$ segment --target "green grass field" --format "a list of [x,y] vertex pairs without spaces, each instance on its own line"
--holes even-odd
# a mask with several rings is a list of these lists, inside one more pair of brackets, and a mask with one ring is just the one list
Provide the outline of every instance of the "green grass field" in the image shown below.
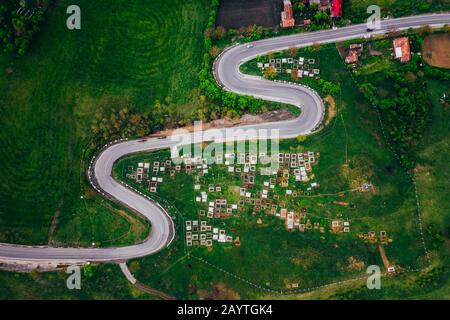
[[[0,110],[1,114],[0,155],[2,162],[0,170],[0,242],[46,244],[53,217],[59,214],[59,222],[51,239],[56,242],[89,244],[97,241],[108,245],[130,243],[144,236],[148,227],[139,220],[132,218],[133,222],[115,213],[109,203],[91,193],[85,179],[85,154],[92,137],[90,126],[92,117],[100,106],[108,108],[127,106],[132,110],[143,112],[149,111],[156,99],[164,99],[169,95],[186,113],[193,110],[189,97],[197,85],[197,75],[203,50],[202,35],[207,19],[208,1],[113,1],[83,1],[77,3],[82,9],[82,31],[69,31],[66,27],[66,11],[69,1],[58,1],[49,8],[42,30],[33,41],[30,52],[23,58],[0,55]],[[131,224],[140,225],[138,235],[128,235]]]

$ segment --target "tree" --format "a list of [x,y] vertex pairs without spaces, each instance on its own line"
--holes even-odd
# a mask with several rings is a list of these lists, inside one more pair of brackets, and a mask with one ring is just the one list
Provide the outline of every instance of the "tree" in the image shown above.
[[314,43],[313,43],[312,47],[314,51],[318,51],[322,48],[321,47],[320,43],[316,42]]
[[277,74],[277,73],[276,69],[272,66],[270,66],[264,70],[263,73],[264,77],[271,80],[275,78]]
[[221,26],[218,26],[215,31],[215,36],[219,39],[223,39],[226,35],[227,33],[225,28]]
[[446,24],[445,24],[442,29],[444,33],[450,33],[450,25]]
[[133,260],[130,264],[129,269],[131,273],[137,273],[135,272],[139,271],[140,267],[139,261],[135,260]]
[[288,50],[291,57],[295,57],[297,55],[298,49],[295,47],[290,47]]
[[212,28],[207,28],[204,32],[204,36],[210,38],[212,38],[214,34],[214,29]]
[[238,30],[230,28],[227,32],[228,36],[232,37],[238,35]]
[[298,135],[296,139],[297,139],[298,142],[302,143],[306,141],[307,137],[304,135]]
[[17,35],[19,35],[23,33],[25,28],[25,21],[23,16],[20,16],[20,17],[12,19],[12,24],[15,30]]
[[322,92],[325,94],[334,95],[338,94],[340,90],[340,86],[331,82],[320,79],[319,82],[322,88]]
[[209,51],[210,50],[212,46],[212,42],[211,38],[205,37],[204,40],[204,45],[205,49]]
[[83,267],[83,274],[84,276],[89,278],[93,276],[94,274],[94,267],[91,265],[87,265]]
[[219,55],[220,51],[219,47],[217,46],[212,46],[210,50],[210,53],[211,57],[215,58],[216,57]]
[[433,31],[432,27],[430,25],[427,25],[423,26],[417,29],[417,34],[422,34],[426,35],[432,33]]
[[314,16],[314,20],[318,23],[322,23],[327,21],[328,19],[328,14],[324,11],[321,11],[317,12]]

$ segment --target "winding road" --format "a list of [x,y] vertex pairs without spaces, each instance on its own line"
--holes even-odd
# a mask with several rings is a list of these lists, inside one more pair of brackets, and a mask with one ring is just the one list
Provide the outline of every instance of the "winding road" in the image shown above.
[[[311,89],[298,85],[265,80],[259,77],[240,74],[239,68],[241,64],[260,55],[293,47],[305,47],[317,43],[329,43],[362,37],[374,34],[383,34],[391,30],[401,30],[420,27],[425,25],[440,26],[450,23],[450,13],[440,13],[386,20],[382,21],[381,28],[368,34],[365,23],[337,29],[321,31],[274,38],[254,42],[251,48],[244,44],[231,47],[218,57],[214,66],[215,75],[218,82],[224,89],[240,94],[251,95],[262,99],[295,105],[302,109],[301,115],[294,120],[272,123],[267,123],[238,127],[244,129],[278,129],[281,138],[289,138],[314,132],[321,124],[324,112],[324,106],[320,97]],[[89,176],[93,185],[100,193],[140,214],[150,221],[152,227],[149,237],[141,243],[132,246],[109,248],[74,248],[39,246],[28,246],[8,244],[0,244],[0,262],[14,262],[55,263],[62,264],[95,262],[117,262],[152,254],[168,246],[175,236],[174,222],[163,208],[146,197],[124,186],[112,177],[113,164],[119,159],[130,154],[173,147],[179,143],[176,139],[164,138],[147,138],[149,139],[116,142],[107,146],[90,165]],[[191,132],[176,136],[181,139],[194,136]],[[205,131],[204,135],[214,135],[216,133]],[[253,138],[248,136],[240,136],[236,139]],[[219,131],[225,135],[225,129],[214,129]]]

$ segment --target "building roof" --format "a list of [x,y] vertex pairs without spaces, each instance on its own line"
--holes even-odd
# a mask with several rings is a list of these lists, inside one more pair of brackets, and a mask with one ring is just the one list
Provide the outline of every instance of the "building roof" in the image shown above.
[[332,8],[331,12],[333,17],[341,17],[343,14],[342,4],[342,0],[333,0],[332,4]]
[[411,54],[409,41],[408,37],[402,37],[393,40],[393,44],[395,53],[395,57],[401,60],[402,64],[403,63],[409,62],[411,58]]
[[359,60],[359,56],[358,51],[354,50],[350,50],[346,58],[345,57],[345,62],[349,64],[352,63],[357,63]]
[[283,1],[284,5],[284,10],[281,14],[282,26],[285,27],[292,27],[295,25],[295,21],[293,15],[292,5],[290,0],[285,0]]
[[349,47],[351,50],[356,49],[362,49],[362,44],[351,44]]

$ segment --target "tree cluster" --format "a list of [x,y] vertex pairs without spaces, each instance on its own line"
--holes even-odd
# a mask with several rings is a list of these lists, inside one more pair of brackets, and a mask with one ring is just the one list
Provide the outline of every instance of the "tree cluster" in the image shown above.
[[[390,1],[388,6],[382,6],[382,16],[395,16],[393,17],[405,16],[429,12],[431,11],[442,11],[449,10],[450,6],[447,0],[421,0],[407,1],[398,0],[394,1]],[[365,22],[369,15],[366,12],[367,7],[372,2],[357,0],[348,0],[344,2],[344,12],[347,18],[351,20],[354,23]]]
[[379,99],[376,92],[376,87],[370,83],[365,83],[360,86],[360,90],[370,103],[378,108],[381,114],[387,136],[405,166],[411,168],[415,165],[414,156],[415,152],[419,146],[419,142],[423,133],[429,124],[430,120],[431,103],[429,95],[426,89],[426,83],[418,79],[410,80],[407,74],[412,72],[406,69],[414,69],[414,63],[410,63],[411,66],[405,67],[405,70],[396,72],[388,72],[386,81],[391,82],[396,93],[393,97]]
[[135,136],[146,136],[149,132],[147,120],[144,116],[138,113],[131,112],[127,107],[113,107],[112,109],[106,108],[100,108],[96,113],[91,123],[91,129],[95,137],[94,141],[96,143],[100,142],[102,144],[115,139],[124,138]]
[[[2,43],[4,52],[11,54],[12,53],[16,53],[22,56],[28,51],[33,37],[40,29],[40,25],[44,19],[44,15],[42,11],[36,8],[33,8],[35,11],[33,15],[27,17],[18,13],[17,12],[17,8],[11,3],[5,2],[7,3],[0,4],[0,42]],[[40,6],[44,6],[45,2],[41,0],[36,2]],[[28,3],[23,3],[24,6],[32,6]]]

